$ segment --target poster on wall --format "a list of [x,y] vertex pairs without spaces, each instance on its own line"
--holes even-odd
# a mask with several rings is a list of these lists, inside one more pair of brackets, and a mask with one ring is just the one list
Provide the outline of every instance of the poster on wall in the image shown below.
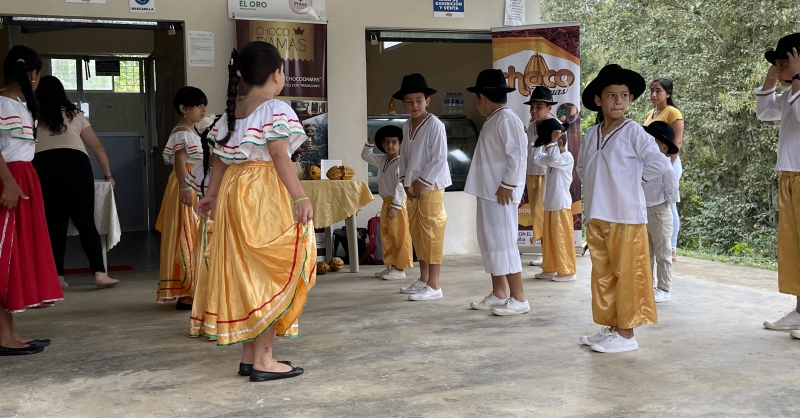
[[326,0],[228,0],[228,12],[229,18],[239,20],[271,20],[289,22],[301,22],[326,23]]
[[[493,29],[492,38],[493,60],[494,68],[501,69],[507,77],[508,85],[517,90],[508,94],[508,105],[520,118],[527,127],[531,120],[529,106],[523,104],[528,98],[532,89],[536,86],[542,85],[550,88],[557,104],[552,107],[552,115],[561,121],[570,123],[567,133],[567,147],[577,161],[580,144],[580,62],[579,35],[580,27],[578,23],[563,23]],[[518,245],[522,247],[539,247],[541,242],[533,240],[531,212],[526,189],[519,207],[519,222]],[[575,247],[582,247],[582,218],[581,185],[576,172],[573,169],[573,181],[570,187],[573,205],[572,205]]]
[[464,18],[464,4],[465,0],[433,0],[433,9],[435,18]]
[[130,12],[135,13],[156,13],[155,4],[155,0],[129,0]]
[[318,166],[322,159],[328,159],[328,137],[327,64],[327,25],[291,22],[245,20],[236,20],[237,49],[243,48],[246,43],[253,41],[263,41],[275,45],[285,60],[285,87],[278,98],[289,104],[298,116],[309,139],[292,156],[293,161],[309,162]]

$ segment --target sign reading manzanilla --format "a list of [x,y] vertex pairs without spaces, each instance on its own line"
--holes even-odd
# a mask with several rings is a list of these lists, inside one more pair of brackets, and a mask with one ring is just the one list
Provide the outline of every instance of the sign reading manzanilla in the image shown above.
[[228,10],[229,18],[240,20],[277,20],[291,22],[326,23],[326,17],[325,10],[326,4],[325,0],[228,0]]

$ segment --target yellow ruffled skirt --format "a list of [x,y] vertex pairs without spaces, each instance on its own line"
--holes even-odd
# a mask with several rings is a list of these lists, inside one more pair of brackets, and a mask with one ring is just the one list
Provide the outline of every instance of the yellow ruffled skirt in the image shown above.
[[[196,257],[195,249],[198,227],[198,219],[193,208],[198,199],[195,193],[192,207],[182,204],[179,197],[181,188],[187,186],[179,184],[173,171],[170,175],[155,228],[161,233],[160,260],[160,268],[157,301],[163,303],[185,296],[192,297],[194,293],[194,288]],[[191,169],[191,165],[187,165],[187,172]]]
[[206,306],[209,290],[209,282],[208,278],[210,258],[210,243],[213,233],[214,220],[200,218],[198,237],[198,241],[196,247],[196,273],[194,298],[190,320],[190,326],[189,335],[192,337],[199,337],[203,335],[204,326],[206,315]]
[[204,335],[221,346],[252,341],[273,326],[278,336],[296,337],[298,333],[298,319],[306,303],[308,290],[315,284],[316,270],[316,247],[313,224],[304,225],[294,222],[291,198],[271,162],[246,162],[232,165],[225,172],[216,203],[214,233],[209,244],[208,285],[205,301],[194,300],[192,335]]

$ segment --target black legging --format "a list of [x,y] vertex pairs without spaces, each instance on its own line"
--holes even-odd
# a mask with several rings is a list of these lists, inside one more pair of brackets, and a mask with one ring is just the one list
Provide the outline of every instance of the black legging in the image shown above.
[[55,149],[36,153],[33,162],[41,183],[50,240],[58,274],[63,277],[68,225],[70,217],[80,235],[81,245],[89,261],[92,273],[105,272],[100,237],[94,223],[94,180],[91,164],[88,155],[78,150],[70,149]]

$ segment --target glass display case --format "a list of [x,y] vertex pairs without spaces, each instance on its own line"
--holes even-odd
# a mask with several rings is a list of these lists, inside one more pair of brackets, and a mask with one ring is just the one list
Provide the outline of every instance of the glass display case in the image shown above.
[[[463,191],[471,162],[478,138],[478,132],[473,122],[462,115],[457,116],[437,116],[445,125],[448,149],[448,162],[453,183],[446,191]],[[401,127],[410,115],[374,115],[368,117],[367,125],[368,131],[368,138],[373,137],[379,128],[386,125],[395,125]],[[379,168],[369,164],[368,182],[370,190],[374,193],[378,193],[377,173]],[[376,146],[374,153],[380,153]]]

